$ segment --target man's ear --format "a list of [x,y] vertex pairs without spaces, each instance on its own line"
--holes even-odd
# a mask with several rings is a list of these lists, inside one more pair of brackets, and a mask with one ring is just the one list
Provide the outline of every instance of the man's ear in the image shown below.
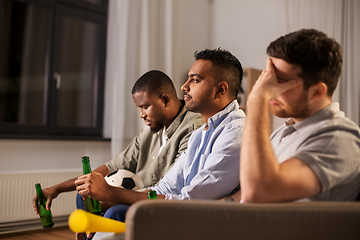
[[167,107],[169,103],[170,99],[170,97],[166,94],[161,94],[160,98],[162,102],[163,102],[165,107]]
[[311,99],[312,100],[316,100],[321,98],[325,95],[327,95],[327,91],[328,89],[327,85],[323,82],[319,82],[318,84],[311,86],[309,92],[309,96]]
[[228,84],[224,81],[220,81],[222,82],[218,83],[216,91],[216,95],[214,96],[218,97],[223,95],[227,93],[228,89]]

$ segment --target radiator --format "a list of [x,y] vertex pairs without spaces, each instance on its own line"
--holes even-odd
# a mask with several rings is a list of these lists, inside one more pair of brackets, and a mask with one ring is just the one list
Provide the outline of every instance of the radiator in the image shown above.
[[[43,189],[78,176],[82,174],[82,172],[78,170],[64,170],[62,171],[51,172],[23,173],[11,173],[0,174],[0,234],[17,231],[21,231],[22,228],[27,230],[35,228],[33,226],[41,227],[40,221],[34,210],[32,200],[36,193],[34,183],[40,183]],[[77,191],[61,194],[54,200],[53,200],[51,209],[54,219],[55,227],[60,220],[63,225],[70,213],[77,208],[75,200]]]

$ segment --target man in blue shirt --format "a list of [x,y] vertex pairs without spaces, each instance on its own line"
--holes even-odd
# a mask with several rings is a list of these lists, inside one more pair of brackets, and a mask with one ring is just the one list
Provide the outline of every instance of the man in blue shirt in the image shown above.
[[234,159],[239,158],[241,141],[241,135],[245,119],[245,115],[235,99],[239,87],[238,74],[239,71],[235,64],[228,68],[222,67],[225,58],[236,63],[235,58],[228,53],[218,50],[212,51],[206,50],[195,55],[196,61],[188,74],[188,81],[181,87],[184,94],[185,105],[188,110],[201,113],[204,119],[205,123],[202,127],[193,132],[188,143],[188,148],[180,157],[178,161],[159,183],[159,184],[151,189],[160,194],[165,195],[165,199],[218,199],[225,196],[231,192],[240,182],[235,178],[239,176],[238,165]]
[[[231,193],[239,184],[239,165],[241,136],[245,120],[245,114],[239,107],[236,98],[241,82],[243,71],[239,60],[229,52],[220,48],[213,50],[204,50],[200,52],[195,52],[195,62],[188,74],[188,80],[181,88],[184,93],[185,106],[188,110],[200,113],[204,117],[205,124],[191,135],[188,143],[188,147],[171,169],[153,190],[157,192],[157,199],[219,199]],[[148,191],[138,192],[111,186],[106,183],[102,175],[96,172],[79,177],[75,182],[79,194],[84,197],[88,196],[101,201],[117,204],[107,210],[104,216],[118,220],[124,221],[126,211],[131,204],[148,198]]]

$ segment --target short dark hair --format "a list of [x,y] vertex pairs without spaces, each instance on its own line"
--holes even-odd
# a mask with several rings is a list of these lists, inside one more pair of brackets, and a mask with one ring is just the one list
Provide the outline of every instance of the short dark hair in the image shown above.
[[299,71],[298,76],[302,78],[304,82],[304,89],[307,89],[311,86],[323,81],[328,86],[328,96],[332,96],[336,88],[341,74],[342,64],[342,51],[341,47],[334,39],[330,38],[324,33],[314,29],[301,29],[301,30],[288,34],[279,38],[271,43],[270,44],[267,49],[267,54],[271,57],[279,58],[290,64],[293,64],[299,67]]
[[155,94],[159,95],[165,93],[169,94],[173,94],[174,93],[176,97],[176,91],[174,85],[172,81],[164,72],[157,70],[151,70],[142,75],[135,83],[132,89],[132,94],[134,94],[140,92],[145,92],[151,94]]
[[229,86],[229,90],[230,96],[236,98],[238,91],[239,91],[243,75],[243,71],[242,66],[239,60],[233,55],[229,51],[218,48],[213,50],[208,49],[198,52],[197,50],[194,54],[195,59],[198,60],[202,59],[203,60],[207,60],[211,62],[215,67],[220,69],[220,73],[219,77],[222,78],[218,81],[226,81]]

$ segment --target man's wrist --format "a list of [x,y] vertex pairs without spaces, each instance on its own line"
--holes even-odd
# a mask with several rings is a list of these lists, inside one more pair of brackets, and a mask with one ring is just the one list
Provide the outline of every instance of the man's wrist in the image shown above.
[[264,105],[267,106],[271,98],[269,98],[265,92],[257,93],[250,94],[247,100],[247,107],[251,107],[260,105]]

